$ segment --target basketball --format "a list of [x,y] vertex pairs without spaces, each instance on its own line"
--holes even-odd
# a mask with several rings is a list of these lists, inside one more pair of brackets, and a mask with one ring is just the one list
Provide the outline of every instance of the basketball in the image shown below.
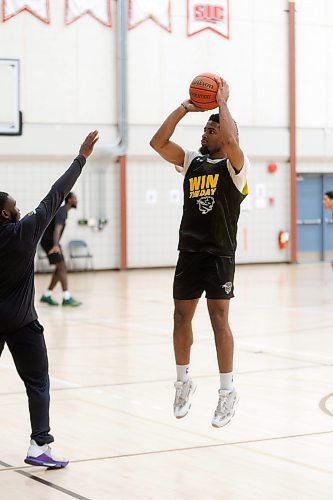
[[216,100],[216,94],[219,87],[218,81],[221,79],[217,75],[210,73],[202,73],[195,77],[192,81],[190,85],[189,91],[190,97],[191,102],[200,109],[209,110],[216,108],[218,104]]

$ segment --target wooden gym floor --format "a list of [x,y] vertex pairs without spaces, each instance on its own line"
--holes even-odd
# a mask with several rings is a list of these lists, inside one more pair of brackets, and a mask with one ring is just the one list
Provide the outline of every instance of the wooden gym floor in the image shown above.
[[[219,380],[212,335],[204,300],[200,302],[194,323],[195,341],[190,372],[199,384],[189,415],[181,420],[174,419],[172,409],[175,372],[171,339],[173,306],[171,297],[173,269],[124,271],[70,274],[70,288],[83,305],[76,309],[53,308],[37,303],[40,319],[44,325],[49,355],[52,385],[51,424],[56,439],[54,450],[70,458],[71,464],[63,471],[53,471],[27,466],[23,462],[29,441],[29,425],[26,394],[6,348],[0,360],[1,444],[0,451],[0,496],[2,500],[59,500],[71,498],[97,500],[176,500],[180,499],[195,500],[330,500],[333,490],[333,275],[328,264],[239,266],[236,275],[236,297],[231,304],[231,323],[235,338],[235,382],[241,397],[234,419],[223,429],[211,428],[210,421],[216,404]],[[49,275],[37,275],[36,280],[37,300],[48,283]],[[58,288],[55,297],[61,296]]]

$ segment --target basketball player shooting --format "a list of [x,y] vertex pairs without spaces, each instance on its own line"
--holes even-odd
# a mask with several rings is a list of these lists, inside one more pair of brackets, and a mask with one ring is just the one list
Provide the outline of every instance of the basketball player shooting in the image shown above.
[[190,353],[193,340],[192,321],[199,299],[204,291],[206,292],[207,306],[214,334],[220,377],[220,384],[218,404],[211,422],[214,427],[221,427],[227,424],[233,417],[238,396],[233,383],[233,360],[234,342],[228,320],[229,302],[234,295],[234,281],[237,226],[241,203],[247,195],[247,175],[249,167],[249,161],[240,148],[237,127],[228,109],[229,86],[223,79],[219,79],[216,97],[219,113],[211,115],[203,130],[199,152],[186,150],[170,140],[178,123],[184,118],[187,113],[204,111],[193,104],[191,100],[186,100],[169,115],[153,137],[150,144],[165,160],[176,166],[176,170],[184,176],[184,198],[183,213],[179,234],[179,256],[175,272],[173,288],[174,306],[174,328],[173,337],[177,376],[175,387],[174,414],[176,418],[182,418],[187,414],[191,406],[191,398],[196,388],[196,383],[189,375]]
[[39,240],[78,178],[98,139],[98,132],[94,131],[87,136],[80,148],[79,154],[68,169],[55,183],[36,209],[20,220],[20,213],[13,198],[7,192],[0,192],[0,356],[6,343],[12,355],[18,373],[25,385],[28,398],[32,432],[30,445],[25,462],[29,464],[55,468],[65,467],[68,463],[67,459],[55,456],[49,445],[54,439],[50,433],[49,418],[49,404],[50,400],[49,387],[48,360],[42,325],[38,322],[38,318],[34,305],[34,258]]

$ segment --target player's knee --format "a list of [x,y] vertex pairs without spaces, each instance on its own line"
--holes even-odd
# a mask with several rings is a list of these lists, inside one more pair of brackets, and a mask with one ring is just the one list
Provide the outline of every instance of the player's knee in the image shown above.
[[62,261],[57,264],[57,271],[60,272],[66,272],[67,268],[66,269],[66,265],[64,261]]
[[223,304],[223,306],[219,304],[213,304],[209,303],[208,306],[209,315],[211,319],[216,319],[222,321],[228,322],[228,310]]
[[179,327],[187,325],[190,325],[192,320],[192,314],[191,314],[187,311],[180,308],[175,308],[174,315],[174,323],[175,327]]
[[222,331],[226,333],[230,332],[230,328],[228,320],[228,316],[224,310],[222,309],[217,308],[215,309],[211,309],[209,312],[210,317],[212,324]]

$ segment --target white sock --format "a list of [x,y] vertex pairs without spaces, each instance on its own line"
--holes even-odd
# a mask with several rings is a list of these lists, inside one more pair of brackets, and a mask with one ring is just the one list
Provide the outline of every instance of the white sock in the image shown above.
[[44,296],[47,297],[51,297],[52,293],[52,291],[48,289],[44,292]]
[[189,364],[187,365],[177,365],[176,363],[177,377],[177,381],[185,382],[188,381],[189,377],[188,373],[189,371]]
[[228,372],[230,373],[220,373],[220,389],[225,390],[233,390],[234,386],[233,385],[233,372]]
[[65,291],[63,291],[63,299],[65,300],[69,300],[71,297],[71,293],[67,290]]

